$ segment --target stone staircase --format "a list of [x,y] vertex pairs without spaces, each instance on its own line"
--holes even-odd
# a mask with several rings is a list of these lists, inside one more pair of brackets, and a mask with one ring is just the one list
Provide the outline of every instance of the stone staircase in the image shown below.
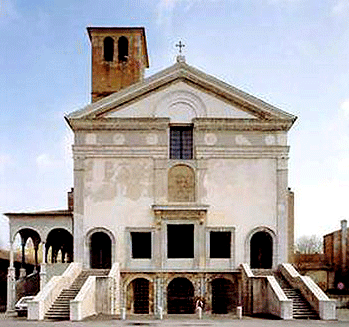
[[90,269],[88,270],[83,270],[75,280],[72,284],[69,289],[64,289],[57,298],[52,305],[48,311],[45,315],[45,319],[66,320],[70,320],[70,301],[74,299],[79,292],[85,282],[89,276],[108,276],[110,269]]
[[280,272],[276,272],[274,275],[278,282],[288,299],[291,299],[293,302],[293,319],[319,319],[319,316],[316,311],[312,308],[308,302],[303,296],[299,290],[292,288],[290,284],[283,277]]

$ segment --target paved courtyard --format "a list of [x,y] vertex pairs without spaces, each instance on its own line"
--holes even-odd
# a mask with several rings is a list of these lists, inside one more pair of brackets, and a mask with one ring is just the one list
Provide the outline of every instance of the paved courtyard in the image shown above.
[[39,327],[60,326],[58,327],[72,326],[76,327],[83,326],[111,326],[130,327],[139,326],[150,327],[163,326],[167,327],[174,326],[193,327],[191,326],[214,327],[240,326],[245,327],[266,326],[284,326],[282,327],[305,326],[349,326],[349,309],[340,309],[338,312],[338,321],[304,320],[295,320],[289,321],[268,319],[245,317],[240,320],[224,317],[210,318],[199,320],[194,318],[194,316],[189,317],[187,316],[183,317],[179,316],[168,318],[161,320],[140,319],[136,317],[123,321],[108,318],[88,319],[82,322],[56,321],[43,321],[39,322],[35,321],[28,321],[24,318],[12,317],[7,317],[3,314],[0,314],[0,327],[14,326],[33,327]]

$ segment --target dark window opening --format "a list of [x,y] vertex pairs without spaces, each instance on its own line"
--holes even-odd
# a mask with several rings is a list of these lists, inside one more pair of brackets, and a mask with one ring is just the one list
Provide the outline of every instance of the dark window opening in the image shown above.
[[128,59],[128,39],[125,37],[123,36],[119,38],[118,43],[118,60],[121,61],[127,61]]
[[107,61],[113,61],[114,53],[114,40],[110,37],[106,37],[104,40],[104,60]]
[[190,224],[183,225],[167,225],[167,236],[168,254],[168,258],[194,258],[194,225]]
[[230,258],[231,256],[231,232],[212,231],[214,232],[210,232],[210,258]]
[[131,232],[132,250],[132,258],[137,259],[150,259],[151,257],[151,232]]
[[187,127],[181,126],[183,127],[170,127],[170,159],[193,159],[193,130],[192,126],[185,126]]

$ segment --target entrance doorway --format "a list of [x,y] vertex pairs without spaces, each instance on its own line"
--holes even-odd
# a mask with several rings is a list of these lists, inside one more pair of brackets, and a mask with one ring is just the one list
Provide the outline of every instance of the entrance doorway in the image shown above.
[[106,269],[111,269],[111,242],[110,238],[106,233],[102,232],[97,232],[92,234],[91,238],[90,253],[90,260],[91,268]]
[[211,284],[212,288],[212,313],[217,314],[226,314],[232,312],[236,305],[236,296],[234,286],[231,281],[224,278],[218,278],[213,280]]
[[250,244],[250,258],[251,268],[261,268],[268,269],[272,268],[273,246],[273,241],[271,236],[269,233],[260,231],[254,234],[251,239]]
[[193,314],[195,310],[194,297],[194,288],[192,284],[188,279],[184,278],[175,278],[169,283],[167,291],[167,314]]
[[137,278],[139,279],[135,279],[132,283],[133,289],[133,297],[134,303],[133,307],[135,315],[136,314],[148,314],[149,312],[149,282],[147,279],[141,278]]

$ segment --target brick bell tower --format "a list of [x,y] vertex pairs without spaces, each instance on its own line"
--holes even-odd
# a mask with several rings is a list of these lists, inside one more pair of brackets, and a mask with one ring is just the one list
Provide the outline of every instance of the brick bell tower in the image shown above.
[[145,68],[149,68],[149,64],[144,27],[88,27],[87,29],[92,47],[92,103],[102,98],[120,90],[143,79]]

